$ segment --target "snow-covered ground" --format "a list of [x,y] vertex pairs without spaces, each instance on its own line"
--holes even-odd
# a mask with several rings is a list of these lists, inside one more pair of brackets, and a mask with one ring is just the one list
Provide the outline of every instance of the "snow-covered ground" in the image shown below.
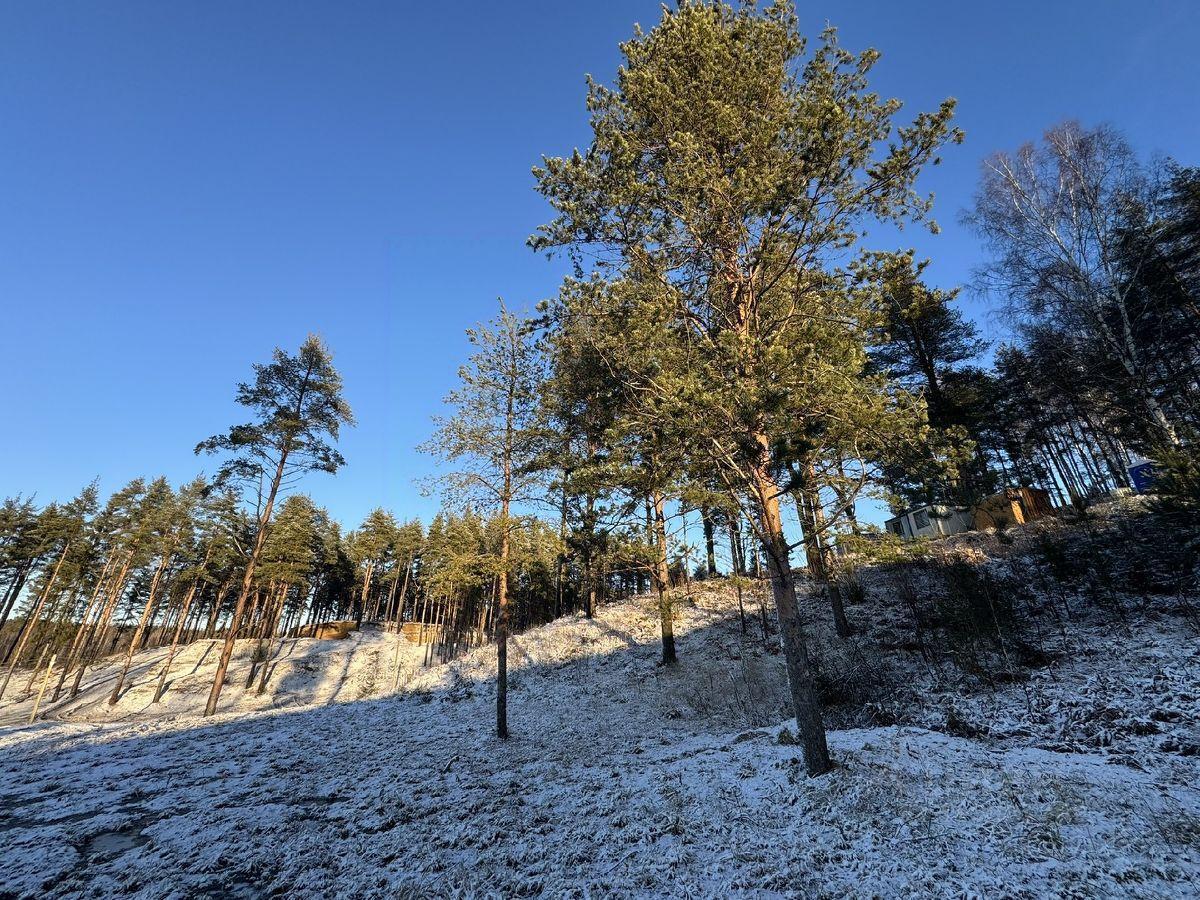
[[[341,640],[275,639],[267,649],[268,678],[263,694],[258,693],[259,674],[248,689],[244,683],[259,644],[256,640],[237,641],[219,708],[247,715],[288,706],[307,706],[363,699],[408,683],[423,666],[424,649],[383,631],[369,630]],[[136,654],[116,705],[107,704],[125,657],[113,657],[85,673],[79,694],[68,698],[73,672],[57,704],[50,702],[58,673],[51,680],[37,715],[39,719],[89,722],[192,718],[202,710],[209,694],[223,642],[202,639],[178,648],[165,682],[165,689],[157,704],[154,699],[168,648],[158,648]],[[12,725],[28,721],[42,681],[29,682],[27,672],[24,678],[14,677],[10,696],[0,703],[0,725]]]
[[[831,731],[837,771],[809,780],[780,723],[787,716],[781,658],[756,632],[743,637],[729,593],[710,588],[678,608],[679,667],[659,668],[655,613],[648,598],[604,607],[594,622],[572,617],[521,635],[511,643],[510,741],[494,739],[493,651],[486,648],[446,666],[422,669],[419,649],[402,646],[400,689],[395,685],[395,637],[371,630],[342,642],[287,641],[263,698],[240,691],[250,648],[242,648],[218,716],[199,719],[215,650],[194,643],[175,663],[180,674],[158,710],[149,704],[158,671],[154,653],[138,656],[134,688],[111,710],[103,703],[105,669],[88,693],[43,722],[0,728],[0,896],[173,897],[616,896],[804,896],[1167,897],[1200,895],[1200,757],[1195,753],[1200,666],[1195,633],[1168,616],[1131,621],[1123,634],[1081,626],[1070,638],[1077,650],[1026,682],[955,699],[976,738],[936,731],[950,695],[906,716],[912,690],[896,692],[899,724]],[[10,720],[29,713],[27,703],[0,706]],[[854,724],[859,714],[832,709],[833,724]]]

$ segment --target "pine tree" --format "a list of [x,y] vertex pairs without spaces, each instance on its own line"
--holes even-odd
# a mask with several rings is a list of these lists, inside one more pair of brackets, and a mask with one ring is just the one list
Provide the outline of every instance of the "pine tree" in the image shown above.
[[591,615],[595,558],[607,535],[598,530],[600,500],[608,493],[620,493],[627,499],[622,508],[609,510],[613,518],[630,520],[646,510],[640,565],[648,571],[658,599],[663,665],[676,663],[667,525],[669,496],[679,496],[685,482],[685,459],[653,392],[644,388],[662,367],[662,342],[657,338],[667,322],[646,317],[647,308],[639,305],[639,285],[631,280],[612,284],[596,278],[585,282],[567,279],[550,311],[551,339],[555,372],[549,393],[555,420],[577,435],[575,458],[568,454],[567,494],[582,493],[583,505],[575,541],[583,555],[587,609]]
[[538,476],[530,469],[538,453],[541,436],[539,405],[544,375],[543,364],[530,323],[515,316],[502,307],[499,316],[488,325],[469,330],[468,335],[476,350],[459,372],[460,385],[446,397],[455,414],[436,420],[436,434],[422,447],[456,468],[440,478],[449,499],[459,505],[494,511],[500,537],[496,555],[497,580],[495,630],[497,653],[497,735],[507,738],[507,641],[510,628],[510,551],[512,530],[518,525],[512,516],[512,504],[530,501]]
[[20,664],[24,651],[43,622],[43,611],[47,609],[47,601],[63,593],[63,567],[74,548],[77,552],[85,542],[90,518],[95,514],[97,506],[97,486],[93,483],[83,489],[75,498],[63,505],[51,504],[38,516],[36,548],[37,556],[45,558],[46,562],[38,580],[34,582],[29,607],[15,642],[9,649],[6,659],[9,665],[3,682],[0,686],[0,699],[4,696],[15,668]]
[[257,693],[264,693],[269,672],[270,645],[279,628],[289,596],[294,592],[307,593],[309,584],[315,573],[321,544],[318,528],[319,512],[310,498],[302,494],[288,496],[281,504],[263,547],[258,572],[258,583],[266,586],[267,605],[262,611],[258,629],[259,638],[252,667],[247,679],[247,687],[252,684],[256,671],[260,676]]
[[[983,374],[971,365],[987,348],[974,327],[953,304],[959,292],[931,288],[922,280],[929,261],[917,261],[911,252],[871,253],[855,266],[858,280],[876,299],[879,309],[878,325],[872,332],[871,361],[874,367],[924,401],[930,431],[922,441],[906,443],[907,452],[893,454],[883,461],[883,479],[889,490],[908,503],[972,503],[989,493],[993,485],[982,436],[988,421],[986,406],[979,402]],[[952,458],[952,467],[941,463]]]
[[343,398],[341,377],[332,365],[332,355],[319,338],[310,335],[295,356],[276,349],[272,363],[255,365],[255,382],[239,384],[237,402],[256,414],[251,422],[234,426],[227,432],[197,444],[196,453],[221,453],[229,455],[218,474],[218,481],[234,480],[267,486],[260,488],[256,531],[230,625],[227,631],[205,716],[215,712],[272,517],[279,491],[299,475],[312,471],[335,473],[345,461],[328,441],[337,439],[341,426],[354,423],[350,407]]
[[399,632],[403,622],[410,585],[415,567],[418,563],[425,541],[424,530],[419,520],[414,519],[398,527],[393,534],[390,552],[397,564],[389,575],[390,587],[386,618],[394,623],[395,630]]
[[930,260],[916,261],[912,250],[902,253],[872,253],[859,269],[863,282],[878,285],[883,321],[871,353],[873,362],[897,382],[926,398],[930,423],[939,428],[962,424],[967,413],[948,389],[947,380],[958,366],[978,358],[986,348],[976,329],[953,304],[959,292],[931,288],[921,279]]
[[[362,585],[356,604],[356,619],[359,628],[367,609],[375,575],[387,564],[392,548],[397,538],[398,525],[393,517],[381,508],[376,508],[367,517],[359,528],[347,536],[347,549],[361,573]],[[377,618],[379,597],[371,608],[369,618]]]
[[755,529],[765,552],[784,637],[793,700],[808,770],[817,775],[831,766],[796,600],[794,580],[778,502],[793,462],[805,473],[814,444],[849,405],[879,407],[882,385],[861,377],[867,359],[858,323],[843,317],[843,307],[854,300],[846,271],[830,268],[830,259],[852,247],[867,220],[921,220],[932,206],[912,185],[946,140],[960,137],[950,126],[952,101],[900,128],[892,122],[900,106],[869,91],[867,76],[879,53],[851,54],[839,47],[831,28],[808,57],[791,4],[780,0],[762,9],[693,2],[664,12],[660,25],[620,46],[625,59],[613,89],[590,83],[591,146],[567,159],[546,159],[534,174],[559,216],[531,239],[534,248],[594,253],[614,279],[624,281],[635,294],[639,322],[629,333],[630,341],[645,342],[660,366],[637,387],[653,399],[663,428],[687,426],[674,441],[707,454],[733,498],[752,497]]
[[0,598],[0,636],[33,569],[38,565],[44,548],[38,534],[39,514],[33,499],[19,497],[6,498],[0,509],[0,578],[5,587]]

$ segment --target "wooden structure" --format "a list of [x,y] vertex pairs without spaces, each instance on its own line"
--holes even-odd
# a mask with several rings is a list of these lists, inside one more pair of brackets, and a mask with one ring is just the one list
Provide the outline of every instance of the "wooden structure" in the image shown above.
[[338,640],[347,638],[351,631],[356,630],[354,620],[340,621],[305,626],[296,630],[295,636],[302,637],[313,637],[326,640]]
[[1023,525],[1052,514],[1053,510],[1049,493],[1041,488],[1019,487],[1006,489],[969,508],[952,506],[930,505],[913,508],[884,522],[886,530],[905,539],[924,538],[936,538],[968,531]]
[[422,644],[431,642],[436,634],[437,628],[435,625],[409,621],[402,625],[401,632],[406,640],[412,643]]
[[1010,527],[1014,525],[1023,525],[1052,514],[1053,510],[1048,492],[1039,488],[1020,487],[1006,489],[986,499],[973,508],[974,527],[978,529]]

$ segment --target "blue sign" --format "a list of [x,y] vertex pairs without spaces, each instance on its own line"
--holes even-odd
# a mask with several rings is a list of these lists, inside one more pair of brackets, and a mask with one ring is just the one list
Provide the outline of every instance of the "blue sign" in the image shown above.
[[1145,494],[1152,490],[1155,480],[1154,464],[1150,462],[1145,462],[1129,467],[1128,471],[1135,491],[1140,494]]

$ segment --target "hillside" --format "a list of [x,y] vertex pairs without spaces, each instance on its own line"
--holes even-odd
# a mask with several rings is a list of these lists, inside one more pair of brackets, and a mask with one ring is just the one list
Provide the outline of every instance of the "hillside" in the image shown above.
[[[317,640],[309,638],[278,639],[271,644],[267,688],[259,696],[256,684],[247,689],[244,681],[259,642],[253,640],[237,641],[230,665],[229,682],[222,694],[221,709],[242,714],[253,714],[282,707],[309,706],[356,700],[376,695],[399,681],[406,684],[423,665],[423,649],[373,628],[341,640]],[[198,640],[177,650],[159,703],[153,703],[168,646],[136,653],[119,700],[110,707],[108,700],[125,656],[113,657],[88,671],[76,698],[50,703],[53,682],[38,713],[39,719],[91,722],[190,718],[201,714],[211,687],[222,641]],[[11,725],[27,721],[38,689],[35,683],[32,693],[12,691],[13,696],[0,703],[0,724]],[[14,678],[14,684],[24,688],[29,682]]]
[[[732,591],[716,582],[679,604],[679,667],[659,668],[656,623],[649,597],[605,606],[594,621],[572,616],[516,637],[510,652],[510,742],[492,737],[494,653],[486,647],[448,665],[423,669],[417,647],[402,647],[400,688],[393,693],[394,637],[370,630],[344,641],[287,640],[263,698],[239,692],[250,647],[241,648],[219,716],[198,719],[212,654],[205,641],[187,647],[161,709],[149,709],[158,652],[138,656],[134,687],[109,711],[100,684],[44,722],[0,730],[4,854],[0,874],[6,896],[436,896],[590,895],[962,896],[1178,896],[1196,891],[1200,877],[1200,762],[1196,730],[1199,663],[1194,632],[1183,618],[1158,610],[1130,613],[1120,635],[1081,616],[1055,638],[1074,649],[1020,678],[979,690],[907,650],[881,657],[879,630],[867,629],[824,662],[870,655],[876,672],[872,704],[833,703],[831,742],[840,769],[818,780],[806,779],[785,727],[783,660],[753,625],[743,636]],[[850,607],[854,619],[896,627],[868,595]],[[884,670],[907,681],[884,692]],[[5,704],[6,722],[28,707]]]

